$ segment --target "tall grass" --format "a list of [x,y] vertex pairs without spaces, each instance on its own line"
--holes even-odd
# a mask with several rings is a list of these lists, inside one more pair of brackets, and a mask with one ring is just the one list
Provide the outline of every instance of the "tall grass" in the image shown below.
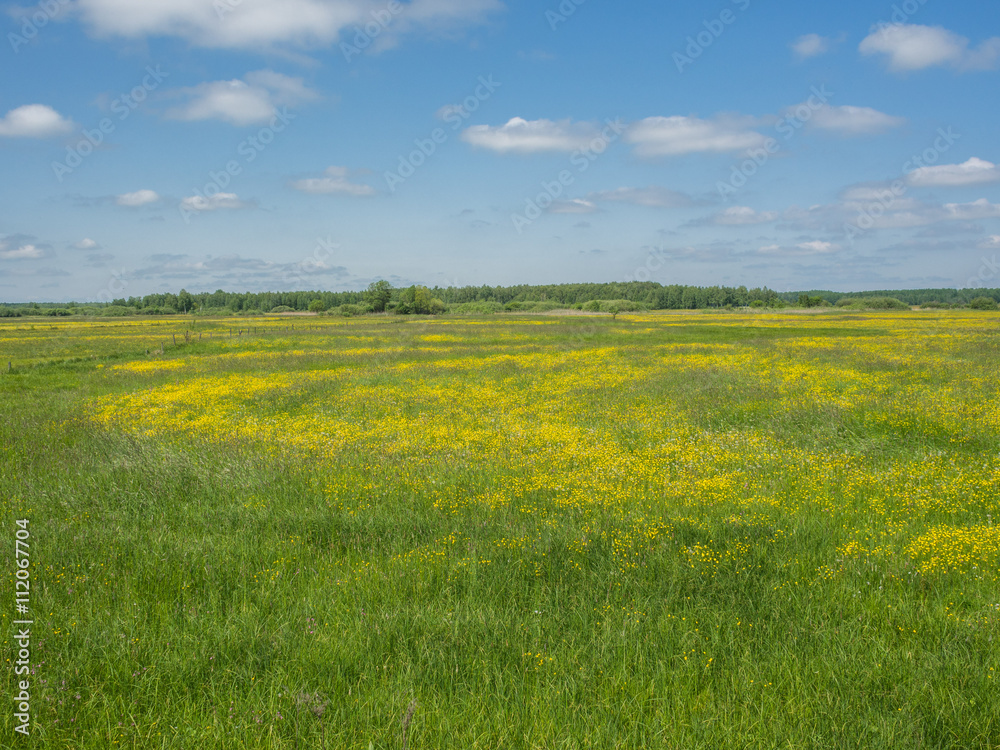
[[[497,748],[902,748],[1000,747],[998,548],[991,546],[998,516],[996,319],[983,314],[826,316],[636,315],[611,318],[359,319],[261,320],[252,334],[228,336],[229,321],[198,321],[196,330],[220,334],[172,345],[191,324],[123,320],[120,328],[0,322],[2,359],[20,360],[0,381],[0,544],[6,561],[0,612],[8,658],[12,647],[14,519],[31,518],[33,569],[32,738],[16,737],[11,710],[0,713],[0,744],[60,748]],[[253,378],[285,386],[241,396]],[[4,671],[4,694],[16,693],[13,670]],[[187,427],[207,415],[218,430]],[[953,541],[966,529],[981,529],[969,542]]]

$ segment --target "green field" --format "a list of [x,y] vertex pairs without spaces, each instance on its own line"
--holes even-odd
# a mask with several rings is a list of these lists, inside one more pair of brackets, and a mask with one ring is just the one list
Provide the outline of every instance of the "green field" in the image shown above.
[[0,320],[0,545],[4,563],[0,615],[5,649],[4,696],[16,696],[15,521],[27,518],[30,532],[31,736],[17,735],[11,699],[0,716],[0,747],[91,748],[1000,748],[1000,316],[986,311],[816,314],[625,314],[617,316],[263,317],[248,321],[194,318],[69,321],[34,318]]

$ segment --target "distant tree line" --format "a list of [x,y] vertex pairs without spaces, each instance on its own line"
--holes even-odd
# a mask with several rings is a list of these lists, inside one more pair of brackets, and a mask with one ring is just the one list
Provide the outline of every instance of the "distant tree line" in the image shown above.
[[790,292],[780,294],[781,298],[788,303],[799,304],[804,295],[815,305],[825,303],[832,305],[845,306],[844,300],[887,298],[895,298],[908,306],[939,307],[968,307],[977,299],[990,299],[1000,304],[1000,289],[940,289],[890,290],[842,293],[823,290],[813,290],[806,292]]
[[767,288],[673,285],[662,285],[656,282],[623,282],[506,286],[427,287],[418,285],[396,288],[381,279],[362,291],[229,292],[223,291],[191,293],[186,290],[116,299],[108,303],[38,303],[18,304],[0,303],[0,317],[89,315],[108,316],[187,314],[246,315],[304,311],[346,315],[388,312],[398,314],[435,314],[449,311],[483,313],[573,308],[613,313],[640,310],[811,307],[819,306],[860,307],[871,309],[900,309],[911,305],[989,309],[1000,300],[1000,289],[929,289],[842,293],[818,290],[780,293]]

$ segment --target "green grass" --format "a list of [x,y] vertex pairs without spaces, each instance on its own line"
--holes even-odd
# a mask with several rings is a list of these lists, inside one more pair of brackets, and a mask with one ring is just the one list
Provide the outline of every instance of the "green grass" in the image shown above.
[[[10,702],[0,717],[0,746],[68,748],[369,748],[608,748],[1000,748],[998,556],[942,573],[917,572],[905,545],[937,524],[992,524],[998,516],[997,429],[985,416],[957,426],[927,406],[911,428],[892,422],[913,395],[948,388],[955,403],[984,405],[998,396],[994,375],[998,340],[995,318],[895,316],[863,321],[839,312],[819,317],[657,316],[460,321],[330,320],[262,321],[263,333],[228,339],[229,321],[197,321],[197,329],[226,336],[165,349],[164,359],[182,357],[195,369],[140,376],[110,371],[114,364],[159,358],[158,342],[191,326],[183,321],[102,328],[97,338],[68,324],[46,330],[28,321],[0,324],[0,359],[16,361],[13,372],[0,374],[0,545],[6,565],[0,607],[7,656],[12,658],[14,520],[30,518],[33,615],[32,736],[16,736]],[[327,372],[338,378],[267,396],[246,407],[263,420],[321,413],[371,428],[397,418],[433,426],[485,382],[505,383],[526,408],[525,428],[570,418],[589,442],[581,453],[533,452],[504,437],[489,456],[428,440],[403,452],[374,440],[318,455],[292,445],[178,432],[148,436],[136,425],[100,426],[90,418],[95,400],[199,376]],[[815,369],[888,376],[857,402],[836,404],[808,396],[809,381],[788,374],[803,361]],[[612,472],[657,453],[650,439],[662,422],[664,439],[681,427],[721,452],[666,458],[651,480],[608,480]],[[582,378],[562,401],[542,398],[555,378],[572,378],[590,352],[610,349],[601,370],[629,375],[614,388]],[[569,504],[558,484],[578,470],[627,490],[619,500]],[[656,364],[657,345],[715,346],[724,364],[686,368]],[[507,352],[541,355],[552,369],[504,360],[477,374],[436,366],[437,361],[481,359]],[[931,455],[943,456],[939,484],[923,492],[915,473]],[[488,421],[515,418],[485,403],[470,434],[497,435]],[[383,387],[387,400],[359,404],[342,396],[352,386]],[[695,481],[733,476],[732,489],[698,492]],[[490,506],[468,502],[472,496],[503,489],[507,501]],[[757,435],[787,448],[777,453],[741,445]],[[725,364],[726,359],[768,363],[770,375]],[[616,457],[591,475],[590,460],[607,445]],[[275,357],[219,360],[216,354],[268,351]],[[347,337],[369,337],[370,357],[345,353],[360,343]],[[787,346],[806,339],[823,343],[804,354]],[[845,544],[867,541],[868,553],[846,556]],[[433,395],[411,393],[410,377],[430,385]],[[4,694],[17,694],[13,670],[4,671]],[[853,380],[830,377],[831,390],[847,392]],[[902,366],[888,356],[897,350],[920,361]],[[460,340],[434,344],[423,338],[442,332]],[[939,345],[942,325],[954,344]]]

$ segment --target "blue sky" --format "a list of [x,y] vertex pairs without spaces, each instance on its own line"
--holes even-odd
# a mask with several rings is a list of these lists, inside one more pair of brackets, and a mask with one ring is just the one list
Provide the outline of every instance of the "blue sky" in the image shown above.
[[47,0],[4,6],[0,100],[0,300],[82,301],[176,290],[358,289],[381,277],[396,284],[463,285],[626,280],[848,290],[941,286],[1000,286],[1000,106],[1000,7],[994,2],[801,3],[730,0],[684,4],[477,0]]

